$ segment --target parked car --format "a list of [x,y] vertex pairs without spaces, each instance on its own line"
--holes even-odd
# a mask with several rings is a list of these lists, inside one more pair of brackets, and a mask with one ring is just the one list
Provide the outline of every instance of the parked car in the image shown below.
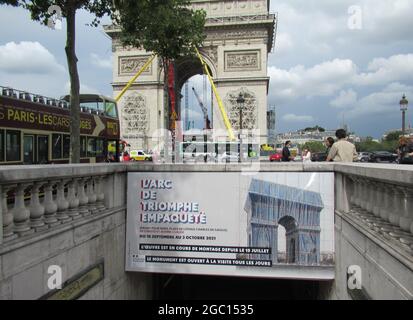
[[327,153],[323,152],[319,152],[315,153],[312,153],[311,157],[311,161],[316,162],[321,162],[326,161],[327,157]]
[[131,150],[130,153],[130,161],[152,161],[152,155],[145,153],[145,151],[141,150]]
[[368,162],[370,158],[371,153],[369,152],[359,152],[358,155],[358,161],[361,162]]
[[275,154],[271,154],[269,158],[270,162],[275,162],[273,161],[280,162],[281,162],[282,158],[282,155],[279,153],[273,153]]
[[233,152],[227,151],[220,155],[218,155],[218,162],[235,162],[233,163],[239,162],[239,153],[235,152]]
[[397,154],[394,154],[387,151],[379,151],[371,153],[369,160],[369,162],[377,162],[375,163],[383,162],[396,163],[398,158]]

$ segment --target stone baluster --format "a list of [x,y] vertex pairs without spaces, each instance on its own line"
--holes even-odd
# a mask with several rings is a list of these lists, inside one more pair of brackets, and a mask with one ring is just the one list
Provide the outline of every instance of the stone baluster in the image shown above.
[[45,194],[43,205],[45,209],[45,223],[51,227],[58,225],[61,222],[57,219],[56,215],[58,207],[56,203],[53,198],[53,187],[55,184],[55,182],[50,181],[46,183],[44,188]]
[[96,189],[96,178],[94,177],[92,177],[87,180],[87,191],[88,203],[88,207],[89,211],[93,214],[97,213],[98,209],[97,211],[96,203],[97,197],[95,187]]
[[362,196],[363,196],[364,188],[363,179],[359,177],[357,177],[356,180],[356,194],[357,192],[356,199],[356,206],[360,208],[362,208],[363,201]]
[[401,187],[402,197],[402,201],[400,205],[400,208],[402,212],[402,214],[399,221],[399,225],[401,229],[408,232],[411,231],[413,234],[413,230],[411,230],[411,226],[413,226],[413,188],[409,187]]
[[356,178],[353,176],[348,176],[349,180],[351,180],[352,186],[350,198],[350,209],[358,204],[357,203],[357,194],[358,188]]
[[96,180],[96,190],[97,200],[96,204],[99,211],[100,212],[104,211],[105,209],[104,201],[105,197],[102,187],[103,181],[106,178],[103,176],[99,176]]
[[81,178],[83,179],[79,179],[78,188],[79,208],[79,213],[83,215],[84,216],[90,215],[90,211],[88,209],[88,200],[89,200],[86,194],[85,193],[85,183],[87,179],[88,178]]
[[39,190],[43,184],[43,183],[39,182],[35,182],[32,187],[31,190],[31,198],[29,207],[30,209],[30,225],[37,233],[37,231],[41,231],[47,229],[48,227],[49,226],[44,223],[44,216],[45,210],[44,206],[40,203],[39,194]]
[[384,198],[385,196],[384,191],[384,187],[382,183],[378,182],[374,182],[375,186],[375,197],[371,200],[373,200],[373,205],[372,210],[373,214],[377,217],[380,217],[380,211],[381,209],[384,205]]
[[367,181],[366,186],[365,184],[366,190],[366,192],[365,193],[367,197],[366,198],[366,210],[371,213],[373,213],[374,203],[375,205],[374,200],[376,199],[377,187],[375,182],[373,181]]
[[367,182],[364,178],[360,178],[359,181],[359,205],[362,209],[367,210],[369,199],[369,187],[368,180]]
[[73,219],[77,219],[81,217],[80,213],[79,212],[79,199],[76,194],[76,190],[78,186],[77,180],[73,179],[68,184],[68,197],[67,195],[69,205],[68,216]]
[[397,185],[391,185],[393,186],[389,186],[393,189],[393,196],[391,209],[390,209],[388,221],[392,224],[398,227],[400,224],[400,219],[403,214],[402,204],[404,200],[403,189],[403,187],[395,186]]
[[18,236],[14,233],[13,216],[13,215],[8,209],[7,201],[7,197],[8,191],[13,187],[2,185],[4,186],[0,186],[0,214],[2,215],[2,219],[3,237],[4,241],[12,240]]
[[381,218],[387,221],[389,221],[390,212],[393,210],[393,196],[392,188],[390,188],[388,184],[383,184],[382,195],[383,193],[383,199],[379,214]]
[[56,200],[58,208],[57,215],[56,214],[57,219],[63,223],[67,222],[72,220],[72,218],[68,216],[68,213],[69,203],[66,199],[64,190],[66,185],[68,181],[67,179],[62,179],[64,180],[60,180],[57,184],[57,189]]
[[30,211],[26,208],[25,201],[24,196],[25,198],[25,191],[28,185],[20,183],[21,184],[17,184],[16,189],[15,197],[14,206],[11,212],[12,212],[14,220],[14,228],[15,232],[22,236],[33,233],[35,230],[30,228]]

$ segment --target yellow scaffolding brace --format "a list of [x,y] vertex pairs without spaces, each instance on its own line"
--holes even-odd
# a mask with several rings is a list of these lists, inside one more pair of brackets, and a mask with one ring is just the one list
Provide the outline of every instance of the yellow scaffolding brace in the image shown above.
[[151,64],[155,57],[155,54],[153,54],[148,60],[145,64],[136,74],[128,83],[115,99],[115,100],[117,103],[129,88],[136,80],[148,67]]
[[199,52],[199,51],[196,47],[195,49],[197,54],[199,59],[200,59],[201,63],[208,78],[216,98],[224,123],[228,132],[229,138],[232,141],[236,140],[235,139],[231,124],[226,113],[225,108],[213,81],[207,65]]
[[[226,113],[225,108],[210,74],[208,67],[206,63],[199,52],[198,48],[195,48],[197,56],[198,56],[211,85],[216,98],[224,123],[228,132],[229,138],[233,142],[235,139],[231,124]],[[148,60],[145,64],[127,84],[124,88],[115,99],[117,103],[125,93],[141,74],[145,71],[155,58],[155,54],[153,54]]]

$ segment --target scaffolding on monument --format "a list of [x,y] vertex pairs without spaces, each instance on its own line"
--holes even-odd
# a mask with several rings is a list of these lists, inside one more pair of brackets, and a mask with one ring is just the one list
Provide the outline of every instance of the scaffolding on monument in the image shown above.
[[[227,115],[225,108],[215,85],[212,79],[212,77],[209,71],[208,66],[197,48],[195,48],[196,53],[200,61],[206,75],[211,85],[212,89],[217,101],[219,109],[229,136],[230,141],[234,141],[235,137],[232,128],[232,126]],[[126,92],[143,72],[147,69],[157,55],[153,54],[143,66],[131,79],[124,88],[115,99],[117,103]]]

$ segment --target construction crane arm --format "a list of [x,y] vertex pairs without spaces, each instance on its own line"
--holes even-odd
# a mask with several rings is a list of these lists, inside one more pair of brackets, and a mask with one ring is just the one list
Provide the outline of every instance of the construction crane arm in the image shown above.
[[210,121],[208,115],[208,111],[204,104],[203,104],[194,87],[192,87],[192,89],[197,100],[203,113],[205,122],[205,129],[211,129],[210,125]]
[[229,136],[230,141],[234,141],[235,139],[234,132],[233,134],[232,126],[229,120],[222,101],[219,95],[216,87],[213,81],[210,73],[208,69],[207,65],[199,52],[199,51],[196,47],[195,49],[196,53],[201,63],[208,78],[214,93],[217,100],[218,106],[221,112],[222,117],[225,125],[227,129]]
[[207,109],[202,102],[194,87],[192,87],[192,89],[197,100],[200,106],[204,116],[204,118],[207,118],[208,116]]

